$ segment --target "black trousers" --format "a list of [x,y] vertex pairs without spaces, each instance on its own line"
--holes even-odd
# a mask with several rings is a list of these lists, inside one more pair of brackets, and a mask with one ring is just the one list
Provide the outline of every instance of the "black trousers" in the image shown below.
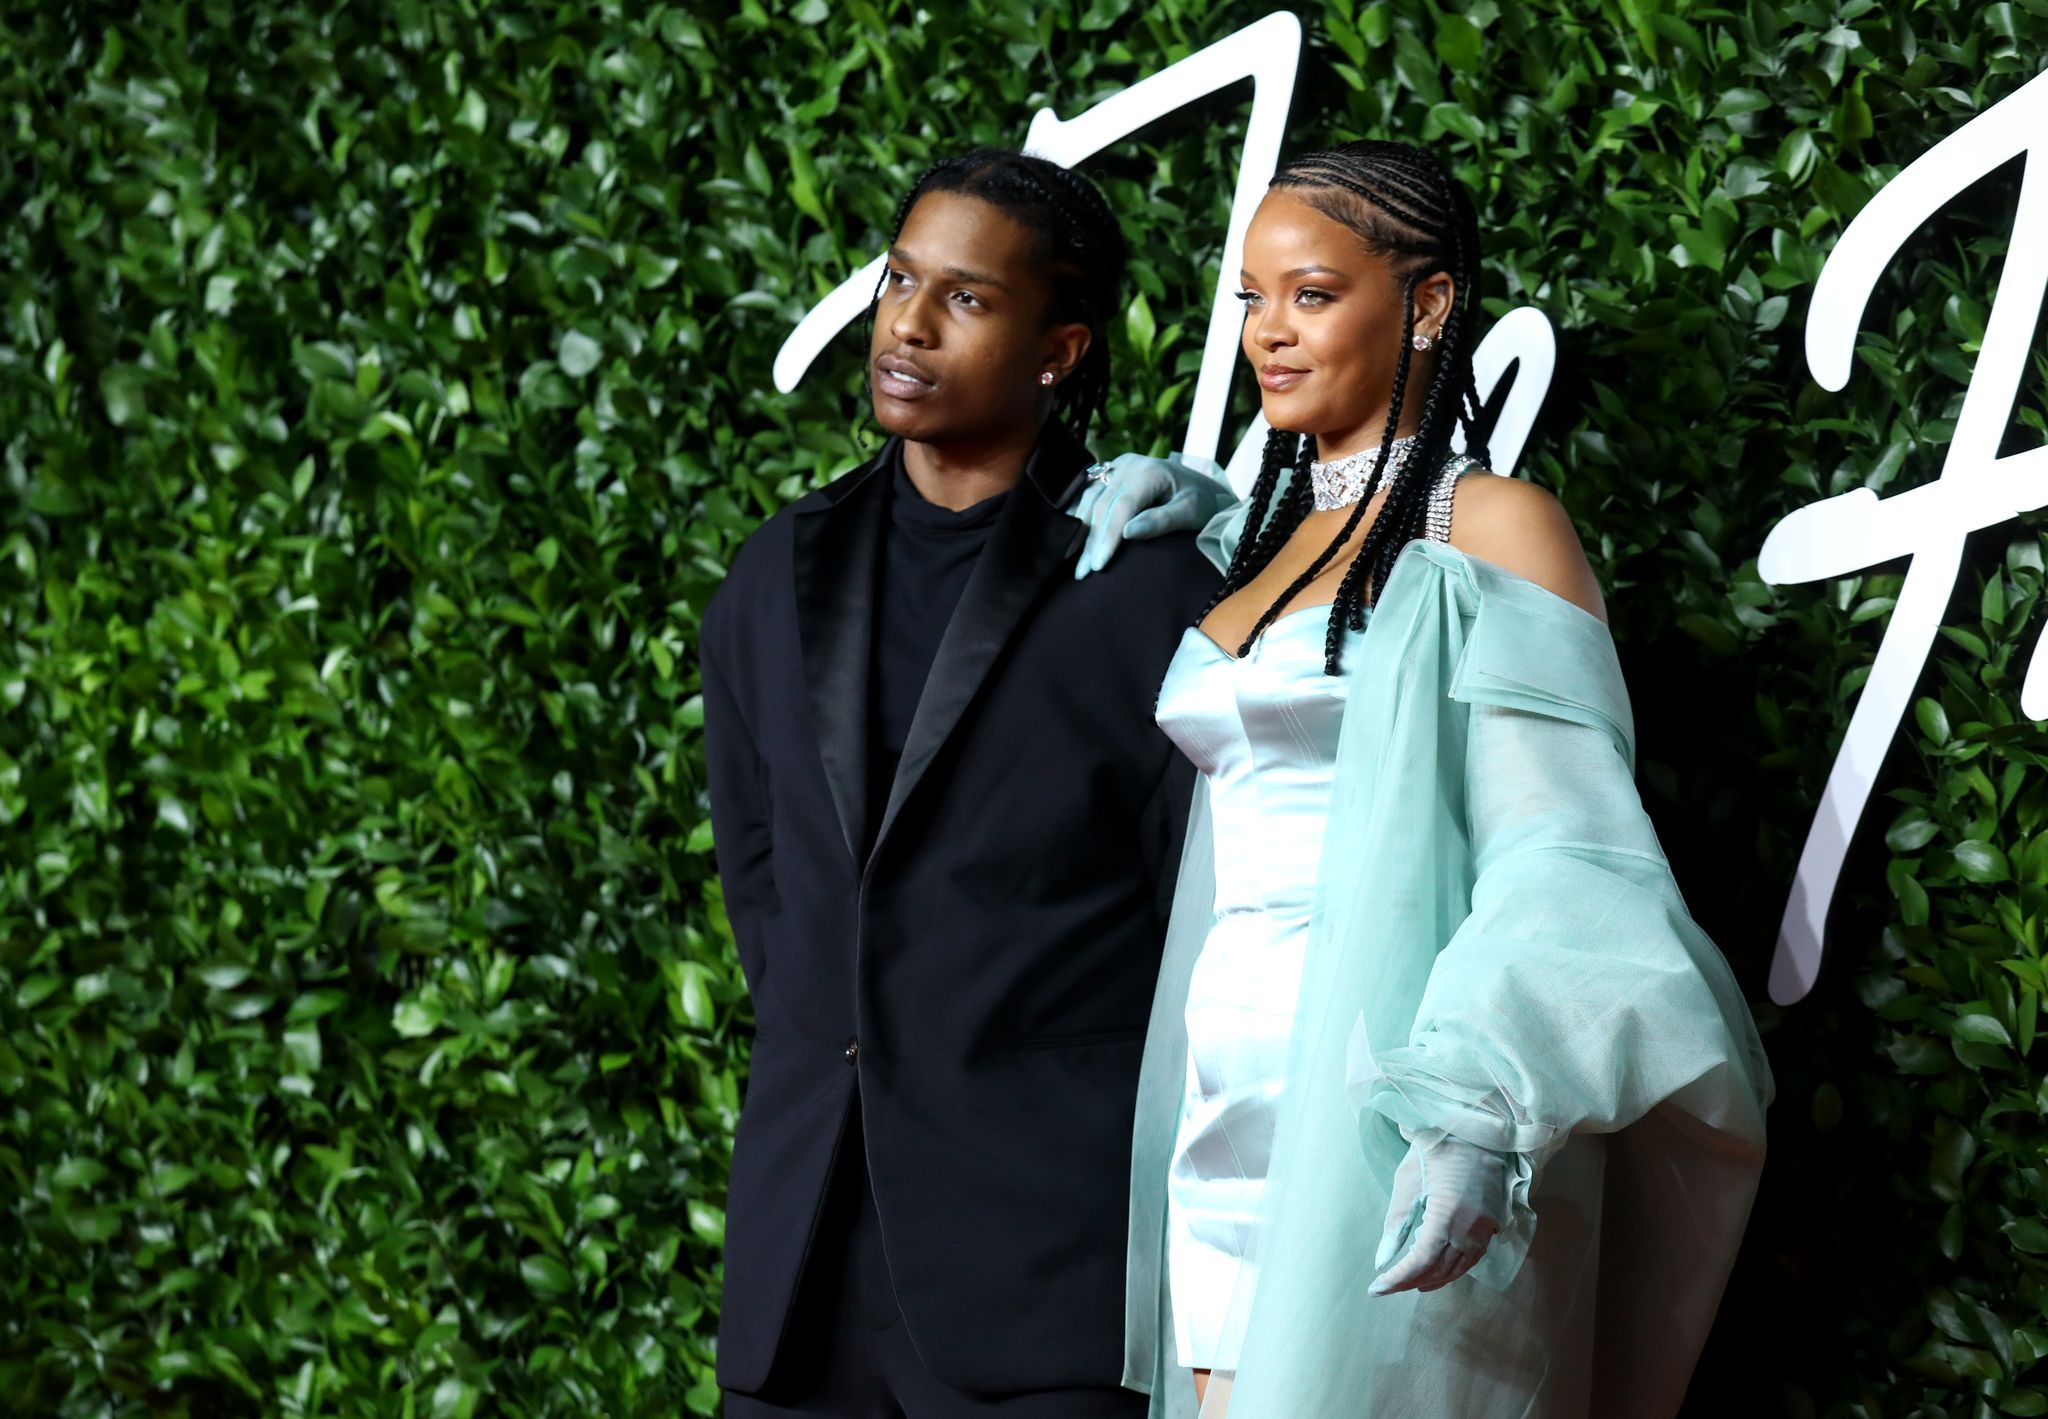
[[[858,1105],[856,1101],[813,1249],[769,1386],[753,1394],[725,1393],[726,1419],[772,1419],[776,1416],[828,1416],[838,1419],[1144,1419],[1147,1397],[1119,1387],[983,1396],[957,1390],[932,1377],[917,1354],[897,1306],[882,1249],[879,1220],[868,1184]],[[963,1258],[961,1286],[973,1285],[973,1259]]]

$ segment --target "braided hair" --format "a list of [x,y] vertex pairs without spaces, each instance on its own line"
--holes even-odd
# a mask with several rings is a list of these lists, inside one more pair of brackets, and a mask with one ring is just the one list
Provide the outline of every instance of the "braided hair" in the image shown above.
[[[1325,638],[1325,672],[1338,674],[1343,631],[1362,629],[1367,601],[1376,598],[1403,547],[1424,533],[1430,486],[1448,458],[1454,423],[1464,424],[1469,452],[1482,461],[1487,457],[1471,363],[1478,270],[1477,217],[1468,193],[1431,152],[1408,144],[1364,140],[1294,158],[1276,173],[1270,189],[1283,191],[1353,231],[1370,251],[1388,261],[1403,287],[1403,326],[1385,430],[1364,493],[1334,540],[1255,622],[1237,653],[1246,656],[1259,634],[1331,563],[1354,535],[1372,496],[1380,490],[1408,394],[1415,317],[1413,299],[1417,286],[1433,273],[1447,272],[1454,281],[1453,302],[1436,343],[1437,363],[1423,402],[1417,439],[1354,560],[1340,582]],[[1256,578],[1307,516],[1312,502],[1308,466],[1315,447],[1313,438],[1277,430],[1269,435],[1242,534],[1223,582],[1202,615]],[[1290,474],[1285,492],[1275,495],[1284,471]]]
[[[1102,193],[1088,178],[1041,157],[992,146],[982,146],[935,163],[918,178],[897,207],[891,227],[892,246],[919,198],[935,192],[970,196],[1011,214],[1033,233],[1052,295],[1051,321],[1086,323],[1091,339],[1083,359],[1054,392],[1054,412],[1081,442],[1107,398],[1110,376],[1109,322],[1118,310],[1128,251],[1122,231]],[[869,305],[863,348],[871,344],[874,313],[887,278],[886,270]]]

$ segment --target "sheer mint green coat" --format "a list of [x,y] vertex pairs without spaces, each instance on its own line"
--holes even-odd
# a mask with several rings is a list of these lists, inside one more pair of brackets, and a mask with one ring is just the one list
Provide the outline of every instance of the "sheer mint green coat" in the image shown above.
[[[1352,678],[1275,1146],[1255,1247],[1232,1305],[1248,1315],[1229,1419],[1537,1419],[1588,1415],[1648,1419],[1675,1414],[1722,1292],[1756,1191],[1773,1082],[1747,1006],[1720,952],[1689,916],[1633,783],[1633,720],[1610,634],[1600,619],[1527,580],[1440,542],[1407,546],[1343,668]],[[1166,1180],[1185,1078],[1187,984],[1213,915],[1213,855],[1206,787],[1197,788],[1147,1044],[1135,1125],[1125,1385],[1151,1393],[1153,1416],[1194,1414],[1191,1377],[1176,1364],[1164,1254]],[[1408,1148],[1401,1131],[1438,1131],[1517,1156],[1507,1225],[1471,1275],[1432,1293],[1368,1294],[1395,1169]],[[1240,508],[1204,532],[1204,548],[1221,563],[1244,518]]]

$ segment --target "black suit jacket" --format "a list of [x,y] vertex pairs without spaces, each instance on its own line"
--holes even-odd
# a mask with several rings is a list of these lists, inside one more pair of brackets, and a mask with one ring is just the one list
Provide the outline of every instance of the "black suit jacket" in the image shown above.
[[1138,1066],[1194,773],[1152,720],[1156,692],[1176,646],[1218,580],[1188,536],[1127,544],[1104,573],[1071,579],[1083,528],[1062,512],[1089,462],[1085,449],[1053,423],[993,527],[937,653],[880,823],[868,823],[870,629],[876,559],[886,528],[888,461],[880,458],[771,517],[744,545],[706,615],[701,659],[717,862],[758,1025],[731,1173],[718,1371],[728,1389],[760,1389],[775,1361],[855,1091],[890,1273],[910,1336],[933,1375],[957,1388],[990,1393],[1119,1383],[1130,1135]]

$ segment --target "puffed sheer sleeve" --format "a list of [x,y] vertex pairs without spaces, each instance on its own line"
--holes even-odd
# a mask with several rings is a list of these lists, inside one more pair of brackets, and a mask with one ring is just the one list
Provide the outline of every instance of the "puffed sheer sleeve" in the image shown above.
[[1473,1276],[1505,1288],[1525,1255],[1537,1221],[1529,1201],[1543,1165],[1575,1131],[1614,1132],[1661,1106],[1702,1108],[1708,1126],[1733,1126],[1713,1101],[1730,1096],[1720,1075],[1747,1050],[1727,1032],[1733,984],[1718,951],[1687,912],[1624,759],[1610,736],[1588,724],[1500,704],[1480,703],[1470,708],[1463,779],[1473,876],[1470,910],[1433,963],[1406,1044],[1376,1052],[1355,1036],[1347,1078],[1354,1101],[1416,1135],[1439,1132],[1515,1156],[1509,1219]]

